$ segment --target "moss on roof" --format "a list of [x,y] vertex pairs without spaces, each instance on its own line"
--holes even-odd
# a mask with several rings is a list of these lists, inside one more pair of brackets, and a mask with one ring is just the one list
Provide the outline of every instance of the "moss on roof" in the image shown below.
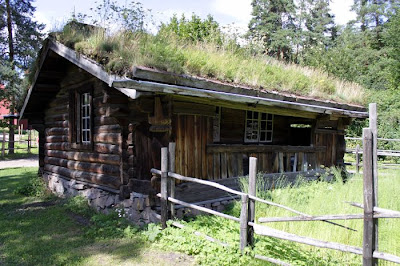
[[365,104],[366,92],[360,85],[335,78],[322,71],[293,64],[286,64],[264,55],[256,55],[247,47],[240,47],[231,43],[224,45],[217,45],[213,43],[198,42],[196,43],[183,41],[172,34],[160,34],[154,35],[146,33],[118,32],[108,36],[103,29],[97,31],[93,30],[83,32],[71,27],[65,27],[62,32],[52,34],[52,37],[64,44],[98,62],[104,66],[106,70],[113,73],[130,77],[134,66],[143,66],[179,74],[184,74],[247,86],[255,89],[290,94],[312,98],[350,104]]

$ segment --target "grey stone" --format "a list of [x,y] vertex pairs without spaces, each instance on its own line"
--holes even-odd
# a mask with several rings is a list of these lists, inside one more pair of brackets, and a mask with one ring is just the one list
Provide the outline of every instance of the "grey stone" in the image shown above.
[[115,197],[111,195],[109,196],[108,196],[106,201],[105,204],[106,207],[109,207],[115,204]]
[[219,201],[217,202],[212,203],[212,206],[215,207],[221,205],[221,203]]
[[132,206],[133,202],[129,199],[127,199],[123,201],[122,200],[121,204],[124,208],[128,208]]

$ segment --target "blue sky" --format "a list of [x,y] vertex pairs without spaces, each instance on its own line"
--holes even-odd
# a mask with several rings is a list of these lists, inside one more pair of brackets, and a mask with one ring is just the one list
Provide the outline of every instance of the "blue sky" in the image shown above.
[[[195,1],[187,0],[142,0],[141,2],[146,9],[151,9],[155,20],[158,21],[165,21],[175,13],[189,15],[193,12],[202,17],[206,17],[209,13],[222,25],[233,24],[242,28],[246,28],[251,17],[251,0],[199,0]],[[60,26],[71,17],[72,12],[75,10],[76,13],[90,13],[90,7],[97,7],[96,0],[36,0],[33,5],[37,7],[35,15],[37,20],[47,25],[47,30]],[[345,24],[348,20],[356,18],[354,13],[350,12],[350,6],[353,1],[349,0],[333,0],[331,6],[332,11],[336,16],[336,23],[341,24]],[[123,0],[117,0],[122,4],[131,1]],[[97,2],[102,2],[102,0],[97,0]]]

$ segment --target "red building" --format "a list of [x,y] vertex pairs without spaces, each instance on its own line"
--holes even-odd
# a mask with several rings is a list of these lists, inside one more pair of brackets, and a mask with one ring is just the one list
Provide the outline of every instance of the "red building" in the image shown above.
[[[9,105],[6,100],[2,100],[1,102],[0,100],[0,119],[4,119],[4,116],[10,115],[11,113],[9,109]],[[17,125],[22,125],[23,127],[23,129],[27,129],[28,125],[28,123],[27,119],[23,119],[19,121],[19,123],[18,124],[18,119],[14,119],[14,124]],[[5,89],[5,86],[1,84],[0,83],[0,88],[1,90]]]

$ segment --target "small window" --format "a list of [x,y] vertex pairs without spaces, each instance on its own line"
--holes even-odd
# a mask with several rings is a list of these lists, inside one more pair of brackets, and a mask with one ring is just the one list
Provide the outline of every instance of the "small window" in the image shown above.
[[254,111],[246,111],[245,136],[245,142],[250,143],[263,143],[272,142],[273,128],[273,114],[262,113]]
[[92,125],[93,121],[92,106],[92,95],[91,91],[82,89],[71,92],[70,105],[75,107],[70,109],[70,133],[71,147],[77,149],[90,149],[92,142]]
[[91,140],[91,105],[90,101],[91,97],[90,93],[85,93],[81,94],[81,112],[80,110],[81,116],[81,139],[82,143],[86,144],[90,144]]

